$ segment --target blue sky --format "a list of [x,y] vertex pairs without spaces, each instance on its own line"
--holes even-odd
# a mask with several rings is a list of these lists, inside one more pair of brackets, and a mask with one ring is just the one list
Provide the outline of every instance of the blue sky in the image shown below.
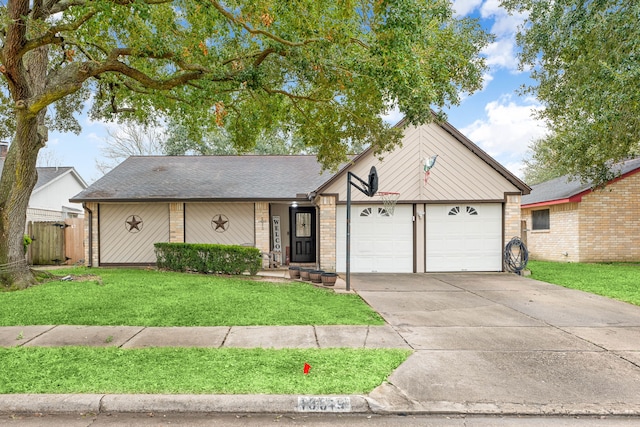
[[[517,90],[523,84],[530,83],[529,73],[519,71],[516,54],[515,35],[518,26],[523,20],[522,16],[509,16],[497,0],[453,0],[454,9],[458,15],[477,17],[485,28],[496,36],[496,40],[483,51],[490,69],[486,76],[483,90],[464,98],[461,104],[446,111],[450,123],[516,175],[522,176],[522,161],[532,140],[543,136],[545,131],[542,123],[534,119],[531,114],[541,106],[534,98],[518,95]],[[106,129],[114,124],[94,122],[84,116],[79,119],[84,131],[79,135],[50,132],[48,146],[41,151],[42,157],[40,165],[73,166],[89,184],[102,176],[95,166],[96,160],[101,158],[100,147],[105,145]],[[400,116],[392,114],[387,119],[394,124]]]

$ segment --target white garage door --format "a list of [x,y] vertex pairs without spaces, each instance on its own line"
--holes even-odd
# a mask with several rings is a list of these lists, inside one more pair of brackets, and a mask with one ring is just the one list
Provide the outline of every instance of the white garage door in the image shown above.
[[[413,205],[397,205],[393,215],[389,215],[382,205],[359,205],[352,206],[351,229],[351,272],[413,272]],[[346,206],[339,206],[337,212],[337,269],[342,272],[346,271]]]
[[426,271],[431,272],[462,271],[502,271],[502,204],[457,204],[455,205],[427,205],[426,210]]

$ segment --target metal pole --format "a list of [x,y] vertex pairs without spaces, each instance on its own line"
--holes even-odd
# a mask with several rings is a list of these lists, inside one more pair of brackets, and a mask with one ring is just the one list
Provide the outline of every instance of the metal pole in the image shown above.
[[347,212],[346,235],[346,291],[350,291],[350,249],[351,219],[351,172],[348,172],[347,195]]

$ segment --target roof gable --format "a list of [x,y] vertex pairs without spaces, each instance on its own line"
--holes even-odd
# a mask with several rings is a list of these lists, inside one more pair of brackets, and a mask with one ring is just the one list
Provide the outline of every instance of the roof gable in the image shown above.
[[[404,130],[402,145],[383,155],[382,159],[376,158],[371,149],[366,150],[318,190],[324,193],[337,193],[343,201],[346,197],[345,174],[351,172],[363,178],[367,177],[370,166],[375,166],[379,175],[379,191],[392,191],[401,193],[400,200],[407,201],[497,200],[502,200],[505,193],[512,192],[528,193],[529,187],[449,124],[432,122],[421,126],[407,126]],[[435,165],[425,177],[424,159],[438,154]],[[356,192],[352,194],[353,200],[365,200],[367,197]],[[405,126],[403,121],[396,126]]]
[[[569,175],[565,175],[533,186],[530,194],[522,198],[522,207],[533,207],[537,205],[547,205],[571,202],[579,202],[581,197],[585,194],[592,191],[593,184],[591,181],[584,183],[578,179],[569,177]],[[624,178],[635,173],[640,172],[640,157],[617,164],[612,167],[613,171],[620,176],[611,182]]]
[[73,197],[71,201],[125,201],[148,200],[270,200],[303,198],[327,180],[332,174],[322,169],[315,156],[268,156],[249,155],[245,156],[131,156],[84,191]]

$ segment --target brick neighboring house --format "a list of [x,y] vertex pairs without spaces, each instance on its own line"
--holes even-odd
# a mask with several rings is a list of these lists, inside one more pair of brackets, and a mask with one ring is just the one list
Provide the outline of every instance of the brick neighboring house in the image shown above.
[[[366,150],[335,173],[324,172],[314,156],[236,156],[130,157],[88,188],[71,199],[85,206],[86,258],[90,266],[146,264],[155,264],[154,242],[218,243],[254,246],[264,252],[280,252],[282,262],[314,264],[327,271],[346,272],[346,203],[349,171],[365,180],[371,167],[377,167],[380,183],[379,190],[401,193],[393,213],[386,209],[380,197],[368,197],[356,189],[352,191],[351,229],[351,272],[503,271],[502,255],[505,242],[520,232],[520,199],[530,188],[446,122],[405,127],[402,145],[380,159],[370,150]],[[435,166],[425,175],[424,160],[438,154]]]
[[593,262],[640,261],[640,186],[640,157],[617,165],[620,176],[611,181],[602,189],[591,190],[591,184],[562,177],[532,186],[531,194],[522,197],[522,218],[526,223],[526,239],[531,258],[541,260],[575,262]]

